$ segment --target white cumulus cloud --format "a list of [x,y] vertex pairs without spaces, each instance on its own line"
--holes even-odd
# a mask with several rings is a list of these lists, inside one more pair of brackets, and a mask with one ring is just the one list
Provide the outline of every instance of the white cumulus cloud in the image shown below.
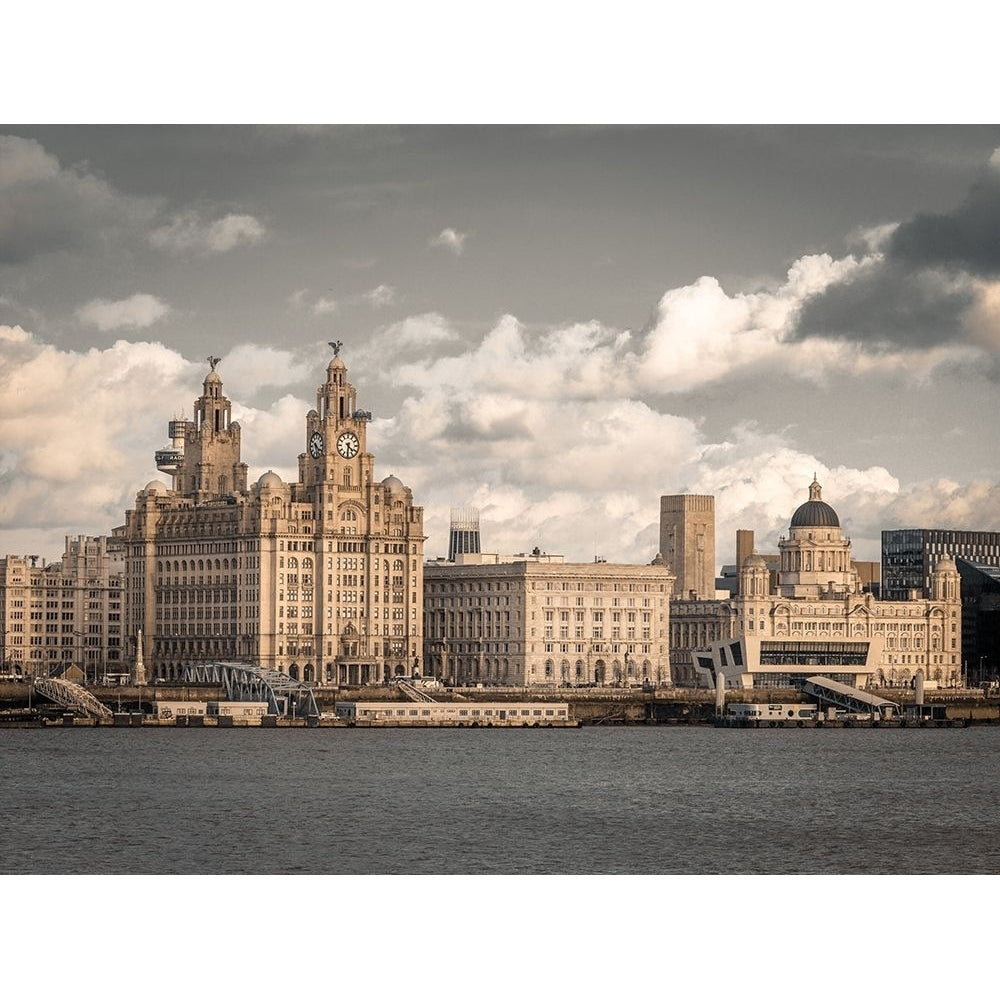
[[144,293],[137,293],[126,299],[114,301],[103,299],[94,299],[77,309],[76,316],[80,322],[105,332],[120,329],[142,329],[150,326],[170,313],[170,307],[158,297]]
[[[152,479],[168,480],[155,469],[154,451],[167,443],[167,422],[175,416],[191,416],[191,400],[199,394],[209,365],[203,360],[189,361],[161,343],[118,341],[109,347],[78,352],[46,344],[20,327],[0,326],[0,522],[4,529],[4,552],[38,552],[52,559],[61,554],[64,534],[105,534],[124,521],[124,511],[133,505],[136,492]],[[270,467],[294,479],[308,402],[287,394],[259,409],[239,402],[261,385],[287,384],[301,376],[300,363],[286,351],[245,345],[229,351],[219,367],[226,393],[233,401],[234,418],[245,424],[243,453],[254,477]]]
[[364,297],[373,308],[380,308],[391,304],[395,301],[396,293],[393,287],[386,284],[380,284],[364,294]]
[[210,254],[226,252],[242,245],[252,245],[262,242],[268,235],[265,226],[251,214],[228,214],[221,218],[210,221],[203,219],[200,213],[190,209],[174,217],[170,222],[155,229],[149,234],[149,241],[154,247],[177,253],[190,252]]
[[435,237],[429,239],[429,246],[434,247],[441,247],[449,250],[457,256],[462,254],[467,235],[450,227],[444,229]]
[[313,313],[317,315],[327,315],[335,312],[338,307],[337,301],[331,297],[321,297],[314,302],[312,309]]

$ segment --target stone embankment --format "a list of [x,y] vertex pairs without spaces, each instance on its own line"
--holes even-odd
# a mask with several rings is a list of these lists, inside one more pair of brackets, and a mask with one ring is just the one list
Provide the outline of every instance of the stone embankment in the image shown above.
[[[543,692],[532,688],[445,688],[430,692],[436,701],[517,702],[568,702],[573,719],[584,725],[713,725],[716,716],[714,691],[662,687],[654,691],[637,689],[563,688]],[[226,693],[220,688],[157,684],[142,686],[89,687],[89,691],[110,708],[116,717],[100,725],[160,725],[153,715],[155,701],[224,701]],[[0,726],[69,725],[63,709],[33,692],[26,683],[0,681]],[[994,694],[987,698],[980,690],[957,689],[929,692],[924,702],[945,706],[945,719],[969,725],[1000,725],[1000,699]],[[395,686],[330,689],[316,688],[314,694],[321,715],[319,726],[337,726],[346,724],[333,718],[337,701],[409,701]],[[726,702],[791,703],[803,701],[801,693],[793,689],[727,691]],[[879,694],[904,706],[914,704],[913,690],[879,689]],[[242,726],[244,721],[205,719],[194,726]],[[306,725],[304,720],[267,719],[264,726]],[[95,721],[76,718],[73,725],[95,725]],[[184,724],[172,719],[161,724],[175,726]]]

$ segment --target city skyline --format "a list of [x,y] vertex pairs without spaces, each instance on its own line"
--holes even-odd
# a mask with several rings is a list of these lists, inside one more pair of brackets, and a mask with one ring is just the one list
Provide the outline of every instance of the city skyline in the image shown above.
[[152,453],[167,444],[166,422],[189,412],[213,357],[240,424],[251,481],[269,469],[293,481],[312,399],[337,339],[363,407],[375,413],[368,434],[378,476],[399,475],[425,510],[428,558],[446,554],[451,507],[478,507],[485,551],[557,551],[570,560],[650,561],[658,548],[659,496],[687,492],[716,496],[718,561],[728,562],[737,527],[753,529],[761,549],[773,549],[816,474],[861,559],[878,559],[881,529],[915,526],[1000,530],[997,454],[981,420],[996,404],[1000,323],[1000,255],[990,233],[1000,211],[1000,129],[988,127],[339,127],[0,127],[0,521],[4,552],[58,558],[64,535],[108,534],[156,471]]

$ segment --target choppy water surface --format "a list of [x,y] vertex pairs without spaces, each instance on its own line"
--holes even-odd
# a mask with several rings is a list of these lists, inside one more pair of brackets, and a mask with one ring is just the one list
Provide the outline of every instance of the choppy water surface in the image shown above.
[[1000,728],[784,731],[594,727],[575,730],[399,730],[65,729],[0,731],[0,864],[2,873],[435,874],[468,873],[728,873],[1000,873]]

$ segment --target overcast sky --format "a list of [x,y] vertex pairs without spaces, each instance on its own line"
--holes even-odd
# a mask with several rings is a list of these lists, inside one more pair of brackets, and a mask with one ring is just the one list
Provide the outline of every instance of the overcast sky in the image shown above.
[[861,559],[878,559],[881,529],[918,526],[1000,529],[996,418],[1000,340],[1000,130],[994,127],[82,127],[0,127],[0,552],[59,558],[65,534],[107,534],[151,478],[170,417],[190,415],[212,353],[243,430],[243,454],[253,480],[269,468],[290,479],[305,443],[304,422],[331,355],[326,341],[339,340],[362,407],[375,412],[368,439],[379,476],[399,475],[425,508],[428,556],[445,555],[450,507],[479,506],[485,549],[510,553],[538,547],[574,560],[649,561],[656,554],[659,495],[691,491],[716,495],[718,563],[733,562],[736,528],[753,528],[761,551],[773,551],[815,472]]

